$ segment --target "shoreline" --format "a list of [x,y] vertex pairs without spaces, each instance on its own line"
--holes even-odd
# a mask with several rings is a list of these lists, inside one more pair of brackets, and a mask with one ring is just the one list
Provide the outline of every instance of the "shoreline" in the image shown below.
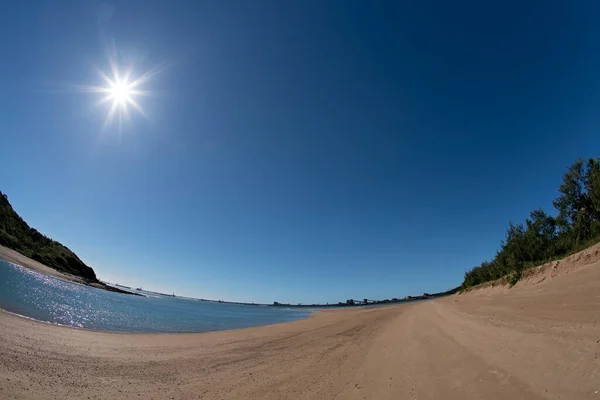
[[308,316],[292,321],[276,322],[263,325],[258,325],[247,327],[205,331],[197,332],[151,332],[129,331],[115,331],[89,328],[67,325],[49,321],[45,321],[10,311],[0,307],[0,316],[4,315],[43,325],[52,326],[63,329],[71,329],[79,331],[102,334],[123,335],[161,335],[198,335],[214,333],[239,331],[248,329],[269,327],[275,325],[287,324],[310,319],[322,312],[322,310],[307,312]]

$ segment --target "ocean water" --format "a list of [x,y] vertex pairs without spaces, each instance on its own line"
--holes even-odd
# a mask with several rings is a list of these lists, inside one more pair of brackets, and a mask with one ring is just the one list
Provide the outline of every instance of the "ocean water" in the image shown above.
[[127,332],[152,332],[156,333],[179,332],[201,332],[243,328],[297,320],[307,317],[310,313],[305,310],[298,310],[270,307],[209,302],[166,296],[153,295],[146,297],[110,292],[53,278],[0,260],[0,308],[11,312],[42,321],[74,327],[108,331]]

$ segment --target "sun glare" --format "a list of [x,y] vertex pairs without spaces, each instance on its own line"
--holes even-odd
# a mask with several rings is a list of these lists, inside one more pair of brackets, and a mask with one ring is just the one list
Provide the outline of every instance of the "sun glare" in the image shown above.
[[95,69],[101,79],[101,85],[95,86],[77,86],[77,90],[81,92],[101,95],[96,105],[106,107],[107,113],[102,130],[110,129],[115,119],[118,123],[118,128],[120,133],[123,120],[131,121],[130,109],[134,109],[140,114],[148,119],[148,115],[144,111],[140,103],[140,99],[145,96],[149,96],[154,95],[152,91],[147,89],[147,85],[152,78],[170,68],[172,63],[164,62],[158,64],[142,73],[135,73],[132,63],[125,68],[119,64],[116,48],[112,48],[108,53],[112,54],[107,57],[109,69]]
[[108,129],[116,118],[119,130],[121,130],[123,119],[130,120],[130,109],[132,108],[147,118],[148,117],[139,103],[139,98],[143,96],[149,96],[151,92],[142,88],[149,80],[157,74],[165,70],[166,65],[160,65],[132,79],[133,73],[133,69],[131,68],[122,73],[119,67],[115,62],[111,60],[109,74],[101,70],[97,71],[103,81],[103,85],[99,86],[78,86],[79,91],[83,92],[103,95],[99,100],[98,105],[108,104],[108,113],[105,119],[103,129]]
[[112,100],[120,105],[125,105],[133,100],[132,99],[133,91],[128,82],[124,81],[125,82],[115,82],[111,84],[110,91],[110,95]]
[[116,116],[118,119],[120,129],[124,117],[128,120],[130,119],[129,110],[130,106],[135,109],[144,116],[147,116],[138,102],[138,97],[147,94],[147,92],[140,90],[139,86],[149,78],[145,75],[135,80],[129,81],[132,71],[128,71],[122,76],[118,68],[115,64],[111,64],[112,78],[99,70],[99,74],[105,82],[105,86],[96,87],[92,88],[94,92],[105,94],[99,103],[110,103],[110,107],[104,125],[105,128],[109,127]]

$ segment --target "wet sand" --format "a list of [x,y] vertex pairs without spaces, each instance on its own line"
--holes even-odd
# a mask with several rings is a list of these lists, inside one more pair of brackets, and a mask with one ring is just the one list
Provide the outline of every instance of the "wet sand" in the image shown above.
[[600,399],[600,273],[599,250],[597,246],[558,265],[550,264],[530,275],[512,289],[497,286],[436,300],[394,306],[324,311],[306,320],[249,329],[199,334],[112,334],[59,327],[0,313],[0,398],[46,399],[65,398],[115,399],[128,398],[155,399],[578,399]]

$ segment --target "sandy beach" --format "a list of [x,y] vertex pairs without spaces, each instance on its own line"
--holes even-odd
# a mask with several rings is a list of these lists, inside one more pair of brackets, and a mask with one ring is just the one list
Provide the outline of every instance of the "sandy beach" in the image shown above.
[[199,334],[114,334],[66,328],[29,320],[0,312],[0,398],[5,399],[112,399],[131,398],[154,399],[517,399],[600,399],[600,273],[599,250],[596,246],[559,263],[551,263],[531,273],[512,289],[499,286],[483,288],[469,293],[431,301],[385,307],[359,308],[324,311],[306,320],[249,329]]

